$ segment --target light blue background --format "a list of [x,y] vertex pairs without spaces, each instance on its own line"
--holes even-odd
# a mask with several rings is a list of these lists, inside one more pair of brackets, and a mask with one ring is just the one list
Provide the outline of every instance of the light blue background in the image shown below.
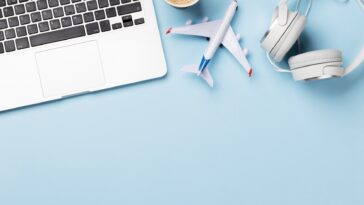
[[[210,67],[217,86],[212,90],[199,79],[178,71],[183,65],[199,62],[207,41],[196,38],[162,36],[170,74],[166,78],[155,81],[4,113],[0,114],[0,205],[32,205],[114,204],[197,205],[205,204],[256,205],[364,205],[364,68],[343,79],[306,84],[293,82],[289,75],[279,75],[272,70],[258,42],[268,26],[276,0],[240,0],[240,8],[233,24],[234,29],[242,34],[244,46],[251,50],[250,59],[255,70],[253,78],[249,79],[244,71],[224,49],[220,50]],[[346,63],[353,59],[364,43],[364,14],[354,2],[345,5],[331,1],[315,1],[303,39],[305,50],[325,48],[337,48],[343,50]],[[155,0],[161,32],[171,25],[182,25],[190,18],[200,21],[205,15],[215,19],[221,18],[230,1],[204,0],[193,9],[177,10],[167,5],[161,0]]]

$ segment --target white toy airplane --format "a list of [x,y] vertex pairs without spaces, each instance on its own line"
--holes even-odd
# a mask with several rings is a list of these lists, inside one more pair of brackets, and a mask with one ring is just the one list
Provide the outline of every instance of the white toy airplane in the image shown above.
[[202,78],[213,88],[213,80],[211,75],[207,67],[208,64],[213,57],[220,45],[223,45],[239,62],[245,69],[251,78],[252,73],[252,69],[246,57],[247,53],[247,49],[242,50],[239,43],[240,37],[236,35],[230,25],[231,21],[232,21],[238,7],[238,3],[237,0],[233,0],[226,12],[225,17],[221,20],[207,22],[207,18],[204,23],[193,25],[189,25],[184,27],[174,28],[169,28],[166,33],[167,35],[171,33],[176,34],[188,35],[206,37],[210,39],[209,44],[204,54],[200,65],[187,66],[182,69],[183,71],[193,73]]

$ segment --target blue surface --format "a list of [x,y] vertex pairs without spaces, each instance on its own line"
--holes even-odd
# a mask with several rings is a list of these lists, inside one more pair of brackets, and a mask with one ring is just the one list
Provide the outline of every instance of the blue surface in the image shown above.
[[[162,36],[170,73],[164,79],[33,107],[0,114],[0,205],[47,205],[112,204],[199,205],[203,204],[258,205],[364,205],[364,68],[343,79],[306,84],[293,82],[290,76],[277,74],[270,67],[258,42],[269,24],[276,0],[241,0],[239,12],[232,26],[243,35],[243,44],[251,50],[250,58],[255,69],[253,78],[249,79],[246,73],[223,48],[209,66],[216,81],[216,89],[211,89],[201,80],[178,70],[185,64],[198,63],[208,42],[195,38]],[[329,1],[315,1],[306,31],[303,38],[305,50],[325,48],[338,48],[344,51],[346,63],[354,58],[364,41],[364,15],[353,1],[346,5]],[[183,25],[188,18],[201,19],[207,15],[212,19],[220,18],[230,1],[203,0],[199,6],[186,10],[178,10],[168,6],[161,0],[155,0],[161,31],[172,25]]]

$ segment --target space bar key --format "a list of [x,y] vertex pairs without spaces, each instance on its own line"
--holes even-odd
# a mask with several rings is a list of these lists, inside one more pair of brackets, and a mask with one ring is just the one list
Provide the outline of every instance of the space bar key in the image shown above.
[[59,30],[54,31],[46,33],[30,36],[30,43],[32,47],[38,46],[51,43],[70,39],[84,36],[86,35],[84,26],[83,25],[70,28]]

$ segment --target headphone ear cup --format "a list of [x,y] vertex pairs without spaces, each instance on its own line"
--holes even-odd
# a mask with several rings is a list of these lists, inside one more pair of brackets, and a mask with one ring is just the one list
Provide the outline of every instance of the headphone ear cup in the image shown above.
[[271,55],[275,61],[280,62],[282,61],[289,51],[291,49],[302,33],[304,29],[306,22],[306,17],[298,13],[296,17],[291,24],[287,29],[287,30],[283,35],[273,50],[271,54]]
[[322,64],[333,62],[341,62],[342,64],[342,60],[343,60],[341,51],[332,49],[326,49],[328,50],[323,50],[313,51],[305,53],[295,56],[291,57],[288,62],[291,70],[292,70],[313,65]]
[[294,78],[296,81],[301,80],[322,79],[332,77],[340,77],[343,75],[344,69],[341,67],[343,63],[343,59],[341,51],[337,50],[331,50],[322,50],[309,52],[305,53],[295,56],[291,57],[288,62]]

